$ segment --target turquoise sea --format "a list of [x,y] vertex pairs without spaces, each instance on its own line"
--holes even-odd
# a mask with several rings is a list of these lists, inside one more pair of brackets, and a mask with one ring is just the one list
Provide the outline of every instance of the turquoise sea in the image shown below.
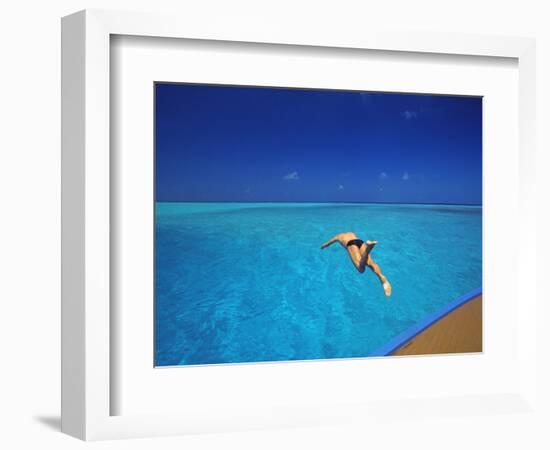
[[[415,323],[457,297],[482,286],[482,208],[475,206],[384,204],[305,203],[156,203],[156,238],[155,360],[156,366],[364,357]],[[387,299],[376,276],[368,270],[361,274],[353,267],[346,252],[338,243],[320,251],[320,245],[335,235],[345,231],[353,231],[362,239],[378,240],[372,256],[392,284],[393,294]]]

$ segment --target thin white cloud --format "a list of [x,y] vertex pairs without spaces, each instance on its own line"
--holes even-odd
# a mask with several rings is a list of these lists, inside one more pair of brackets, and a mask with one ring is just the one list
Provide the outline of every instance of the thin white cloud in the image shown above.
[[379,174],[379,178],[380,180],[384,180],[384,179],[388,178],[388,174],[384,171]]
[[290,180],[295,181],[300,179],[300,178],[297,171],[292,171],[294,172],[289,173],[284,176],[283,175],[283,180]]
[[406,111],[401,112],[401,116],[405,118],[406,120],[410,120],[418,117],[418,113],[417,111],[409,110],[404,110]]
[[409,180],[410,177],[409,176],[408,172],[404,172],[403,176],[402,177],[403,181],[405,181]]
[[344,186],[341,184],[339,185],[338,186],[338,190],[344,190]]

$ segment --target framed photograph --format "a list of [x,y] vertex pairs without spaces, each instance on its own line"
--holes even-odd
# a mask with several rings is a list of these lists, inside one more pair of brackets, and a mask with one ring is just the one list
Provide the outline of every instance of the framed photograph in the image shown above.
[[[535,400],[536,296],[529,269],[518,262],[535,252],[533,188],[534,134],[534,41],[522,38],[383,32],[321,34],[254,23],[238,29],[227,24],[211,28],[187,18],[93,10],[63,18],[63,207],[62,428],[65,433],[87,440],[374,420],[398,401],[408,400],[411,410],[421,410],[432,399],[462,415],[488,414],[506,404],[511,411],[522,412]],[[407,384],[399,381],[406,370]]]
[[[364,357],[375,355],[482,351],[482,97],[270,87],[166,83],[155,83],[155,366],[168,366]],[[390,352],[378,350],[413,326],[440,310],[454,309],[445,320]],[[457,298],[462,307],[455,311]]]

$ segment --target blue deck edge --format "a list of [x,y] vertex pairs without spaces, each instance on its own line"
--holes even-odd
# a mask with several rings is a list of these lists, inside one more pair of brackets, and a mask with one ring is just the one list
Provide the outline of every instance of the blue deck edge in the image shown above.
[[482,288],[477,288],[452,301],[437,311],[429,315],[408,329],[401,333],[373,352],[368,355],[372,357],[377,356],[388,356],[396,350],[438,321],[458,308],[481,294],[482,292]]

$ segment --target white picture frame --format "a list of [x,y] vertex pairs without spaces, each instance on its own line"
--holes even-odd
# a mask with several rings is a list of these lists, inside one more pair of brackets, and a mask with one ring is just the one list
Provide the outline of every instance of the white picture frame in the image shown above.
[[[87,440],[164,435],[330,422],[346,416],[370,420],[387,407],[381,401],[371,405],[344,404],[335,406],[328,415],[314,404],[292,409],[278,408],[269,413],[227,420],[231,416],[230,405],[220,405],[221,414],[205,413],[199,418],[178,414],[112,415],[111,395],[114,388],[110,375],[112,327],[110,305],[111,285],[110,274],[111,240],[110,182],[112,175],[110,169],[110,39],[112,35],[194,39],[210,41],[296,45],[305,48],[362,49],[386,51],[512,58],[518,60],[519,84],[519,178],[518,191],[520,220],[518,224],[523,244],[517,249],[519,260],[536,261],[534,173],[535,169],[535,44],[533,39],[430,33],[403,33],[374,30],[333,34],[329,31],[317,35],[302,29],[281,29],[257,22],[237,29],[223,22],[205,24],[188,17],[176,17],[169,15],[87,10],[63,18],[62,27],[62,125],[62,400],[62,430],[66,433]],[[536,390],[536,286],[529,281],[529,272],[536,273],[536,268],[518,266],[516,284],[522,287],[522,299],[518,312],[519,359],[521,363],[516,390],[488,397],[474,396],[460,407],[465,415],[473,413],[472,404],[489,412],[498,409],[504,402],[521,411],[526,405],[535,408]],[[451,399],[441,399],[442,404],[455,409],[457,403]]]

